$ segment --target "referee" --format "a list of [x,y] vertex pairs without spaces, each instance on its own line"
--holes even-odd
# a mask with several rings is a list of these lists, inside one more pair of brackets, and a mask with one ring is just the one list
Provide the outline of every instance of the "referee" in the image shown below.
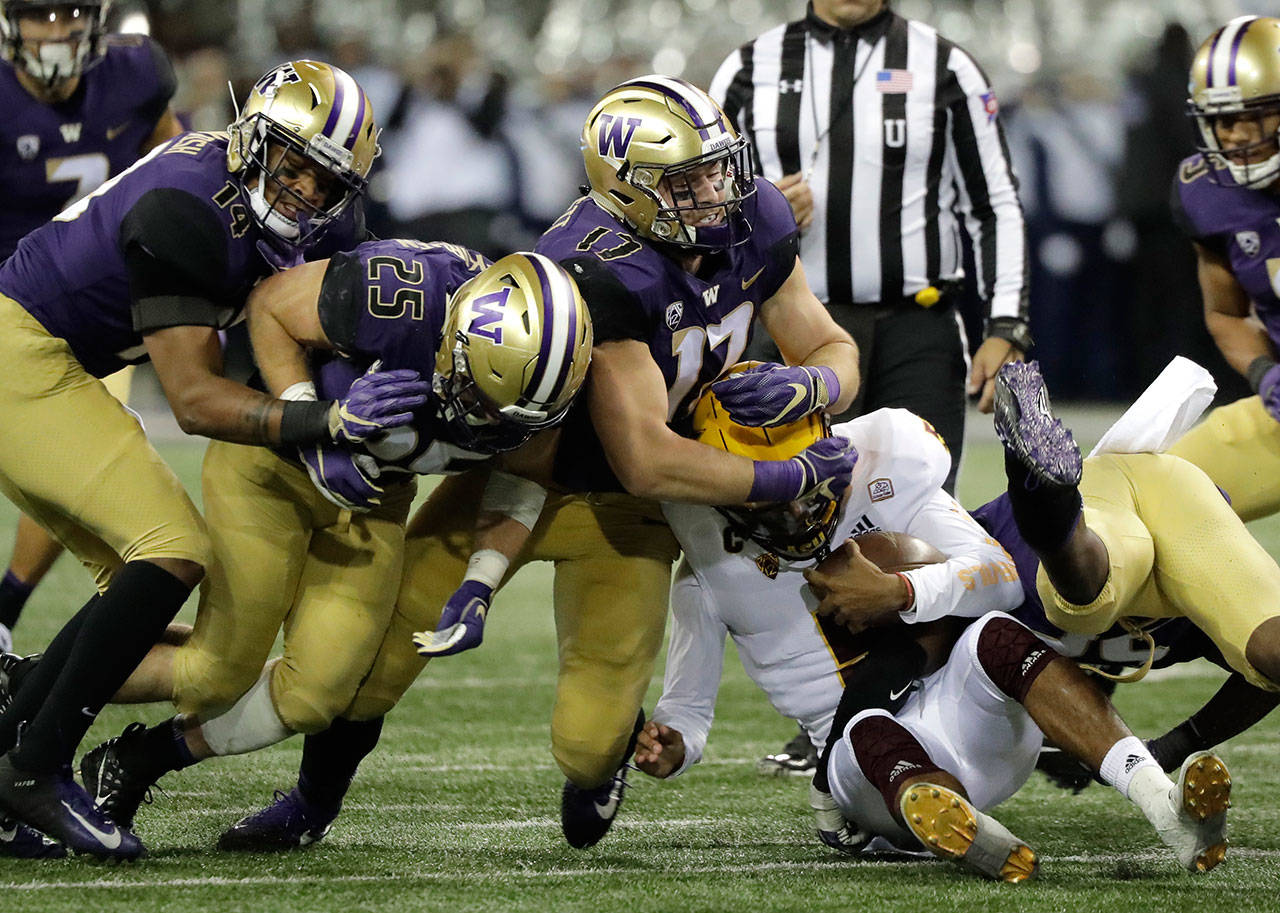
[[[1028,265],[1024,222],[993,90],[972,57],[927,25],[895,15],[884,0],[812,0],[803,19],[773,28],[729,55],[717,72],[710,91],[754,147],[757,169],[788,196],[801,231],[801,258],[810,286],[860,346],[861,387],[844,419],[885,407],[904,407],[930,420],[952,452],[952,465],[944,488],[953,493],[962,448],[965,410],[967,343],[957,306],[964,276],[961,219],[971,240],[978,292],[985,305],[985,338],[973,356],[966,387],[984,412],[991,411],[995,373],[1004,362],[1021,359],[1032,343],[1027,325]],[[761,773],[809,773],[818,761],[804,730],[779,753],[760,760]],[[766,339],[748,351],[753,357],[778,361],[777,349]]]
[[933,423],[954,456],[945,488],[953,492],[963,441],[967,347],[957,305],[963,279],[961,218],[972,241],[978,291],[986,309],[985,339],[973,357],[967,392],[980,396],[979,409],[990,411],[996,371],[1002,363],[1020,358],[1031,344],[1027,323],[1028,262],[1024,223],[993,91],[981,70],[968,54],[925,24],[896,15],[883,0],[812,0],[803,19],[773,28],[731,54],[719,68],[710,91],[753,144],[759,171],[787,194],[802,232],[801,257],[811,288],[860,346],[862,386],[846,418],[888,406],[908,408]]

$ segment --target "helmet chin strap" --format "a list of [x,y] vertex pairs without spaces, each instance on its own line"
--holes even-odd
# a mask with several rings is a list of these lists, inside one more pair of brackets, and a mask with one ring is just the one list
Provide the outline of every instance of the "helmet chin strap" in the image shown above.
[[265,181],[261,175],[255,186],[248,190],[248,196],[251,208],[260,221],[274,234],[287,241],[297,241],[301,234],[301,227],[298,222],[282,215],[266,202],[262,187]]
[[76,77],[83,69],[83,65],[87,56],[87,40],[80,39],[77,44],[77,50],[73,52],[69,42],[43,42],[35,53],[25,47],[20,52],[23,67],[31,76],[50,87],[61,81]]

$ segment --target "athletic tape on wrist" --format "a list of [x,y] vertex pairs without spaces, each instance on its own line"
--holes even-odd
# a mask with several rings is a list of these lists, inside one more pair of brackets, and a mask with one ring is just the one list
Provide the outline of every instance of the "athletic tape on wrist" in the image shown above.
[[497,589],[510,564],[510,559],[499,551],[492,549],[482,549],[473,553],[469,559],[464,581],[474,581],[484,584],[493,590]]
[[313,402],[317,401],[317,396],[315,384],[311,381],[302,381],[293,384],[284,390],[279,397],[281,400],[292,401],[300,401]]
[[546,499],[546,489],[531,480],[505,472],[495,471],[490,476],[483,493],[480,508],[481,512],[496,512],[512,518],[531,531],[537,522]]

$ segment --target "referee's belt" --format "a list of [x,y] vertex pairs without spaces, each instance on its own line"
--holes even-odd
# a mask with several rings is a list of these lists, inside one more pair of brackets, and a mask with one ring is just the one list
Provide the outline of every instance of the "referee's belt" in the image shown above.
[[928,309],[939,305],[950,306],[955,300],[961,288],[961,282],[950,280],[935,283],[920,290],[913,295],[904,296],[900,298],[881,301],[853,302],[854,306],[880,309],[887,308],[913,308],[918,307]]

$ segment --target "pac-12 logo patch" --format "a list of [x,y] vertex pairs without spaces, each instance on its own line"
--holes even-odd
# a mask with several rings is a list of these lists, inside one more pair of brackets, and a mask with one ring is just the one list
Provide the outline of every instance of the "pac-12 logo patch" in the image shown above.
[[894,491],[892,481],[888,478],[878,478],[868,483],[868,492],[871,502],[877,502],[891,499],[894,495]]
[[675,301],[668,305],[665,312],[665,322],[668,328],[673,331],[679,326],[683,313],[683,303],[680,301]]
[[40,139],[39,135],[33,134],[28,134],[17,137],[16,146],[18,154],[23,161],[31,161],[39,154],[40,146]]
[[1236,232],[1235,238],[1236,242],[1245,255],[1249,257],[1255,257],[1260,253],[1261,247],[1259,235],[1256,231],[1249,230]]

